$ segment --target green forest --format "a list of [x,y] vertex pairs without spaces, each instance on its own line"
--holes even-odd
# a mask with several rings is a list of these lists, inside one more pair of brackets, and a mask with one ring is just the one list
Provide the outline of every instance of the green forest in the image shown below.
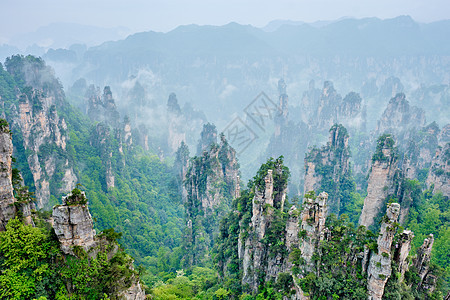
[[[179,177],[180,166],[174,158],[161,159],[158,155],[136,143],[131,145],[124,142],[122,132],[111,124],[93,121],[66,99],[62,86],[53,76],[49,81],[40,76],[49,70],[41,58],[17,55],[7,59],[3,67],[0,63],[0,86],[2,127],[9,123],[13,143],[15,199],[19,203],[33,202],[36,189],[29,158],[36,154],[43,169],[47,161],[55,161],[55,171],[44,178],[50,182],[49,204],[32,210],[34,226],[25,224],[23,214],[9,220],[6,230],[0,233],[0,297],[6,299],[120,299],[120,291],[131,285],[131,278],[139,277],[149,299],[285,299],[292,296],[298,288],[310,299],[368,299],[368,278],[361,265],[361,253],[377,250],[378,230],[387,217],[383,216],[390,203],[402,202],[400,195],[409,195],[409,211],[405,223],[392,225],[394,246],[406,228],[414,232],[410,253],[413,258],[427,236],[433,234],[435,240],[428,269],[436,278],[435,287],[431,292],[421,286],[420,271],[411,266],[403,277],[394,261],[384,292],[383,299],[443,299],[450,287],[450,210],[448,197],[427,187],[425,175],[417,179],[395,178],[401,191],[385,200],[383,210],[375,227],[370,230],[357,224],[367,191],[357,187],[351,171],[343,171],[333,168],[343,156],[350,157],[352,153],[342,148],[312,148],[320,154],[306,156],[305,160],[316,164],[316,171],[321,177],[320,188],[292,198],[286,197],[289,180],[300,180],[291,176],[282,156],[267,159],[245,186],[240,181],[240,195],[231,199],[229,183],[210,181],[213,167],[223,171],[229,162],[227,154],[230,147],[222,135],[222,146],[212,143],[206,150],[219,153],[217,158],[207,157],[207,151],[191,159],[184,142],[177,154],[191,167],[188,174],[194,178],[190,183]],[[57,236],[49,223],[52,206],[61,204],[61,198],[70,192],[61,190],[66,167],[72,168],[77,180],[73,193],[85,193],[96,231],[112,245],[118,245],[120,249],[113,257],[108,257],[108,250],[100,251],[92,258],[80,248],[71,255],[62,254]],[[304,261],[300,244],[309,237],[305,230],[299,230],[296,245],[287,247],[287,223],[294,218],[299,227],[305,198],[315,202],[320,192],[328,192],[332,212],[325,218],[326,238],[317,241],[310,263]],[[20,104],[32,102],[32,113],[48,112],[47,118],[57,115],[67,126],[60,134],[66,137],[64,149],[52,141],[55,131],[37,150],[27,146],[19,118]],[[262,269],[251,270],[258,280],[256,290],[245,278],[244,263],[240,252],[249,247],[245,242],[258,244],[264,251]],[[264,197],[269,180],[273,181],[272,204],[262,205],[260,222],[267,222],[263,238],[259,239],[254,215],[257,197]],[[224,202],[208,215],[202,209],[201,195],[213,192],[207,188],[215,185]],[[382,146],[387,139],[392,149],[395,143],[389,135],[382,135],[373,150],[372,162],[385,160]],[[288,270],[268,279],[263,271],[275,258]],[[199,248],[193,248],[186,240],[186,224],[193,219]],[[324,154],[319,151],[332,151],[334,159],[327,165],[322,164]],[[186,263],[186,256],[201,253],[203,258],[191,263]],[[53,97],[56,103],[46,110],[44,97]],[[41,131],[32,129],[30,140],[37,139]],[[114,176],[114,187],[109,186],[105,174]],[[30,66],[36,76],[30,79],[25,70]],[[188,200],[182,198],[183,187],[188,189]],[[343,126],[346,137],[353,138]],[[393,249],[386,257],[395,256]]]

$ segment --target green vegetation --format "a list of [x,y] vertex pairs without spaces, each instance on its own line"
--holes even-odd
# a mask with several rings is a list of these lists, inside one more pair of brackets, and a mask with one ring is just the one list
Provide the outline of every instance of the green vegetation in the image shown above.
[[[80,248],[78,257],[63,254],[59,247],[59,243],[53,232],[49,230],[47,226],[37,227],[23,224],[20,219],[16,218],[9,221],[5,231],[0,233],[0,298],[5,299],[33,299],[41,297],[45,299],[105,299],[106,294],[112,299],[116,299],[119,292],[130,286],[137,273],[130,268],[132,261],[131,257],[120,250],[108,261],[106,252],[99,252],[95,258],[88,258],[85,252]],[[35,224],[46,224],[36,219]]]
[[[338,220],[335,215],[330,215],[327,219],[326,226],[329,230],[329,235],[327,239],[320,242],[318,248],[313,256],[314,268],[310,273],[304,274],[303,279],[299,280],[299,284],[302,288],[302,290],[312,296],[324,296],[324,299],[334,299],[338,297],[342,299],[367,299],[367,277],[362,273],[361,266],[361,261],[357,258],[359,253],[364,252],[364,246],[374,242],[376,240],[376,236],[362,227],[356,228],[349,220],[347,216],[343,213]],[[300,270],[301,264],[297,259],[293,259],[297,271]]]

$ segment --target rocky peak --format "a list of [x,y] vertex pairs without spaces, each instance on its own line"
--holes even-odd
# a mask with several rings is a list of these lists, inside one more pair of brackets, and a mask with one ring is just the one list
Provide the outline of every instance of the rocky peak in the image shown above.
[[[213,143],[206,149],[202,152],[201,156],[196,156],[190,160],[186,170],[181,169],[180,173],[185,173],[183,194],[183,198],[186,214],[187,231],[185,241],[187,265],[191,265],[204,259],[207,254],[218,231],[219,225],[218,220],[228,212],[230,208],[232,200],[235,196],[239,178],[238,176],[239,172],[237,159],[235,150],[230,146],[222,133],[219,145]],[[180,167],[183,168],[188,155],[187,147],[178,151]]]
[[85,97],[88,104],[87,113],[89,117],[92,121],[101,122],[106,122],[110,126],[114,128],[118,128],[120,121],[120,116],[117,110],[114,98],[113,97],[111,89],[109,86],[105,86],[103,92],[102,96],[100,96],[100,89],[94,85],[90,85],[86,93]]
[[434,241],[434,237],[431,233],[428,238],[425,239],[422,245],[417,251],[417,256],[415,260],[414,261],[414,265],[416,268],[418,272],[421,279],[422,280],[423,280],[427,273],[429,268],[429,264],[431,257],[431,252]]
[[349,136],[345,127],[337,124],[331,127],[328,144],[319,149],[314,147],[310,152],[306,154],[305,161],[305,174],[304,189],[305,193],[311,191],[325,191],[329,194],[328,201],[331,212],[339,215],[341,210],[341,202],[346,199],[340,199],[344,196],[341,192],[344,181],[350,180],[351,173],[349,161],[350,157],[350,152],[348,142]]
[[[76,178],[73,170],[64,154],[69,137],[65,120],[58,115],[58,109],[66,104],[62,88],[50,68],[45,65],[42,60],[29,56],[13,56],[8,62],[9,69],[15,80],[15,98],[4,116],[9,120],[11,131],[22,136],[23,140],[14,141],[15,146],[29,152],[26,158],[34,182],[36,202],[39,209],[46,206],[50,197],[50,189],[54,188],[58,192],[65,193],[75,186]],[[64,174],[62,180],[59,176],[57,181],[51,180],[60,174]]]
[[434,186],[434,191],[441,191],[444,196],[450,197],[450,143],[446,143],[442,148],[441,146],[437,147],[436,153],[433,159],[426,182],[429,187]]
[[312,124],[317,113],[318,104],[320,100],[321,90],[315,87],[315,81],[311,80],[309,83],[309,87],[307,91],[304,92],[302,97],[301,104],[301,117],[303,122],[308,124]]
[[307,269],[311,269],[312,257],[319,241],[323,239],[324,235],[325,224],[327,213],[327,207],[328,193],[322,192],[315,198],[314,193],[305,195],[303,205],[303,210],[301,214],[301,229],[306,232],[306,238],[303,238],[300,250],[301,248],[302,257],[306,260]]
[[368,292],[370,300],[381,300],[384,292],[384,288],[387,281],[391,275],[392,270],[391,265],[391,248],[395,232],[395,224],[400,213],[400,205],[397,203],[391,203],[388,207],[385,215],[382,220],[378,240],[377,238],[378,249],[376,253],[375,252],[371,254],[368,270]]
[[64,198],[63,196],[63,204],[54,206],[52,215],[54,220],[53,227],[58,238],[61,244],[61,250],[67,254],[74,254],[73,249],[76,246],[83,248],[86,252],[96,245],[94,240],[95,232],[91,215],[89,211],[87,199],[84,193],[76,188]]
[[288,265],[287,257],[282,255],[275,246],[275,239],[285,245],[286,241],[291,245],[298,243],[298,215],[293,215],[294,211],[291,211],[291,216],[285,228],[281,228],[281,232],[277,232],[273,225],[279,218],[279,213],[283,211],[284,203],[286,196],[287,180],[289,173],[286,167],[283,167],[281,159],[271,160],[260,168],[254,179],[254,196],[252,200],[251,220],[250,224],[240,224],[240,237],[247,236],[244,240],[239,242],[239,258],[242,259],[242,284],[248,284],[252,290],[257,291],[261,274],[265,274],[265,279],[270,280],[276,278],[282,272],[290,272]]
[[448,124],[442,128],[438,137],[439,143],[440,146],[444,146],[445,144],[450,142],[450,124]]
[[410,106],[409,102],[407,101],[404,93],[397,93],[389,102],[389,103],[377,125],[376,132],[380,134],[387,133],[395,133],[399,136],[404,136],[402,135],[407,134],[406,130],[413,128],[419,128],[425,126],[426,121],[425,116],[424,110],[414,106]]
[[203,128],[201,133],[201,137],[198,143],[197,150],[197,155],[201,155],[203,151],[207,149],[210,145],[215,144],[217,144],[217,130],[215,125],[210,123],[208,123],[203,125]]
[[398,269],[401,275],[401,279],[403,280],[405,272],[408,270],[409,266],[409,262],[407,259],[409,255],[409,253],[411,249],[411,243],[414,237],[414,233],[412,231],[408,230],[404,230],[401,234],[399,242],[395,245],[394,259],[398,266]]
[[331,127],[333,123],[337,122],[337,109],[340,105],[342,101],[342,97],[337,92],[334,88],[333,83],[329,81],[325,81],[323,87],[321,97],[320,97],[316,120],[317,124],[316,124],[319,128],[324,129]]
[[383,97],[387,97],[388,98],[393,97],[399,93],[403,93],[404,89],[404,87],[399,78],[391,76],[386,79],[385,80],[383,84],[380,88],[380,93],[381,93]]
[[395,176],[398,171],[398,156],[396,148],[394,147],[395,142],[391,135],[386,134],[378,138],[375,154],[372,157],[372,164],[369,176],[367,192],[362,212],[359,220],[359,224],[368,227],[372,226],[376,217],[378,216],[382,207],[385,202],[388,195],[393,193]]
[[0,119],[0,231],[4,231],[7,223],[10,219],[14,218],[16,211],[14,204],[15,200],[13,191],[12,178],[12,158],[13,146],[10,132],[8,123],[4,119]]
[[177,97],[175,93],[171,93],[169,96],[167,103],[167,106],[168,112],[172,113],[176,115],[180,115],[181,113],[181,109],[178,103],[178,101]]

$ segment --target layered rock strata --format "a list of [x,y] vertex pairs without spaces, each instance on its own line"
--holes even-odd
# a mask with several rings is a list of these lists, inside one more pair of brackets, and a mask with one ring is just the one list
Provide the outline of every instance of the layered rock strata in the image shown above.
[[13,192],[12,177],[12,157],[13,147],[9,127],[5,120],[0,119],[0,231],[4,231],[7,223],[9,219],[14,218],[16,213],[16,209],[14,205],[15,200]]
[[372,164],[368,182],[367,195],[364,201],[363,209],[359,220],[359,224],[368,227],[372,226],[375,218],[379,215],[381,209],[386,200],[386,197],[393,192],[394,181],[398,168],[398,156],[394,147],[394,141],[390,135],[383,135],[378,141],[377,148],[375,153],[372,158]]
[[54,220],[53,227],[58,238],[61,244],[61,250],[66,254],[74,254],[74,247],[82,247],[86,252],[96,245],[94,240],[95,232],[93,228],[93,221],[87,205],[87,200],[85,194],[77,189],[74,190],[74,191],[63,198],[63,204],[61,205],[54,206],[52,215]]
[[376,253],[372,253],[367,272],[368,284],[367,289],[368,287],[369,300],[381,300],[384,292],[384,288],[387,281],[391,275],[392,270],[391,265],[391,248],[395,232],[394,223],[396,222],[400,212],[400,205],[397,203],[391,203],[388,207],[385,217],[383,219],[377,241],[378,246],[378,250]]

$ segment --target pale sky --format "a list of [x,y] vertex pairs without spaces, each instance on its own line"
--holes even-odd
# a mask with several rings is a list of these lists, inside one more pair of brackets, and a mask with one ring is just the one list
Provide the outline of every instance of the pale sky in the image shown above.
[[417,21],[428,22],[445,19],[450,19],[450,0],[278,0],[274,1],[264,0],[130,0],[0,0],[0,39],[8,39],[19,33],[32,32],[40,27],[56,22],[66,22],[105,27],[125,26],[133,31],[168,31],[184,24],[199,24],[222,25],[233,21],[243,24],[251,24],[258,27],[262,27],[272,20],[283,19],[311,22],[319,20],[332,20],[347,16],[359,18],[366,17],[390,18],[402,15],[409,15]]

